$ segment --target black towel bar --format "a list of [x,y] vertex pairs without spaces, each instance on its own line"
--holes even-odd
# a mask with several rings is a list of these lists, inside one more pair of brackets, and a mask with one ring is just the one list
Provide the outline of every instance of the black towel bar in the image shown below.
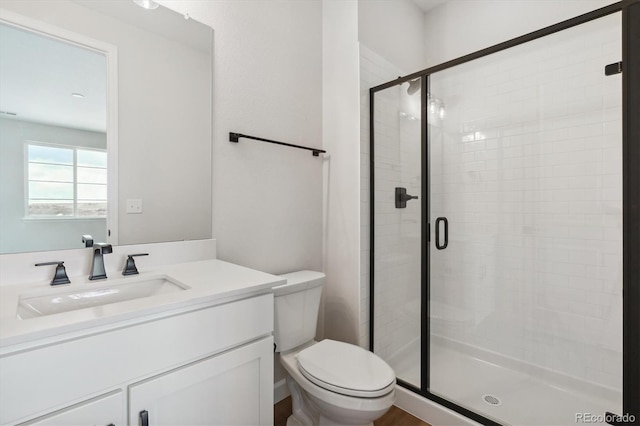
[[320,153],[326,153],[326,151],[321,149],[313,148],[282,142],[267,139],[253,136],[245,135],[240,133],[230,132],[229,137],[230,142],[238,143],[240,138],[245,138],[265,142],[281,145],[287,146],[295,148],[308,150],[312,151],[313,156],[319,156]]

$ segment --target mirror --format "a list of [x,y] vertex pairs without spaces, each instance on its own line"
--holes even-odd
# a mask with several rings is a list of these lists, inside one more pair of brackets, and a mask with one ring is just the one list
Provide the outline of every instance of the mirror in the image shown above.
[[132,1],[88,0],[11,1],[5,0],[0,9],[0,244],[0,253],[80,248],[82,234],[92,234],[96,240],[120,245],[211,238],[211,137],[212,29],[161,6],[153,10],[142,9]]

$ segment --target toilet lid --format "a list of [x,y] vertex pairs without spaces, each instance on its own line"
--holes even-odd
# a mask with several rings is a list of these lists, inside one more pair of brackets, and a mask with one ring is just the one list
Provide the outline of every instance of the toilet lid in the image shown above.
[[395,375],[392,369],[378,356],[360,347],[350,344],[326,339],[301,351],[297,357],[299,369],[306,378],[317,385],[331,391],[347,395],[363,397],[375,397],[384,395],[390,392],[395,385]]

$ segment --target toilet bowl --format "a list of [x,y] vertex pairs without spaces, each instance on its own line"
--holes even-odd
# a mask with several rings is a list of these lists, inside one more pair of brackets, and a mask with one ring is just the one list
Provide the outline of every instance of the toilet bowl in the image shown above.
[[280,361],[287,373],[287,385],[292,397],[293,413],[287,420],[287,426],[308,425],[371,425],[389,409],[395,400],[395,375],[392,369],[378,356],[355,345],[328,339],[318,342],[314,340],[321,291],[325,274],[311,271],[300,271],[282,276],[287,279],[287,284],[274,288],[275,312],[274,337],[276,344],[276,351],[280,353]]

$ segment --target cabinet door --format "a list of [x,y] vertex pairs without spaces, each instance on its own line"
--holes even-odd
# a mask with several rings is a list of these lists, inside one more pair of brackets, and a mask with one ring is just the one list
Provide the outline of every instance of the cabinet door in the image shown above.
[[105,426],[110,425],[117,426],[122,425],[123,415],[123,391],[117,391],[102,396],[85,401],[55,412],[21,424],[20,426],[32,425],[45,426],[85,426],[89,425],[100,426]]
[[273,338],[269,337],[182,367],[133,385],[129,386],[129,424],[145,426],[174,425],[262,425],[273,424]]

